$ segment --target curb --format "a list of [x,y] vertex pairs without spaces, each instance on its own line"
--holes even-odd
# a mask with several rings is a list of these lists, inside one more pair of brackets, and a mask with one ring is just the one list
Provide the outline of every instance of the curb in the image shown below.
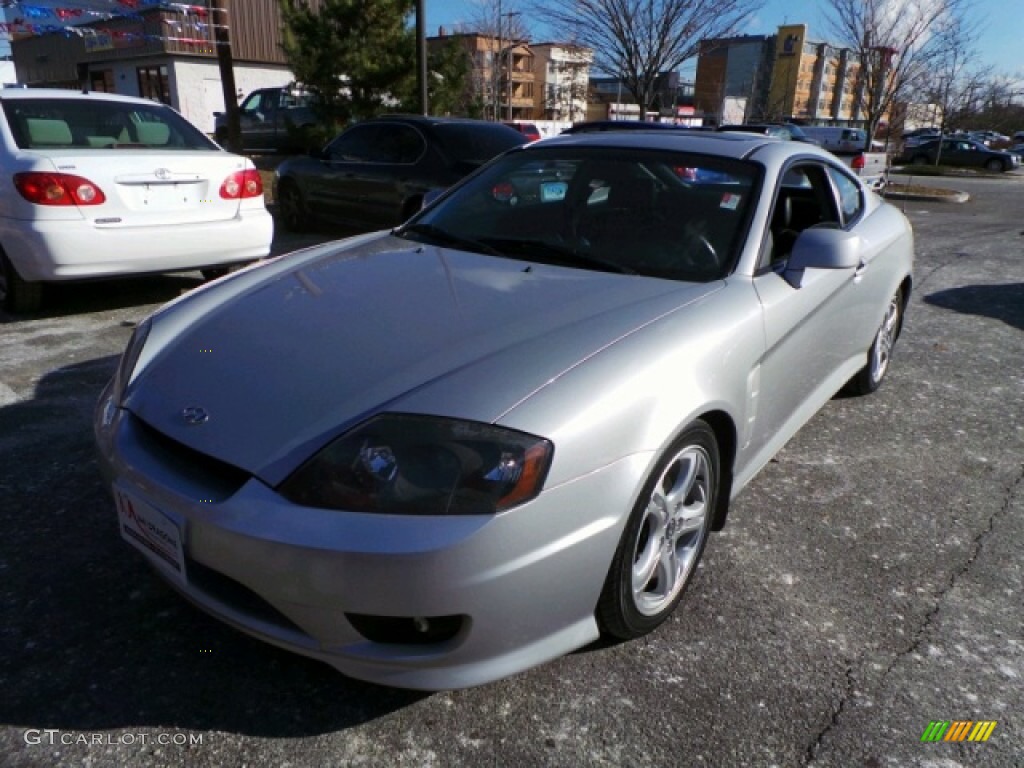
[[930,194],[912,193],[890,192],[883,190],[882,197],[888,200],[922,201],[956,203],[964,203],[970,200],[970,196],[967,192],[951,190],[948,194]]

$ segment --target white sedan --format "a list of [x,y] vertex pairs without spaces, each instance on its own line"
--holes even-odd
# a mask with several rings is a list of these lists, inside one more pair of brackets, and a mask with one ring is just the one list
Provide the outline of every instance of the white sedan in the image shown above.
[[229,266],[262,258],[269,253],[274,223],[265,206],[261,177],[249,159],[226,152],[170,107],[152,101],[109,94],[59,90],[0,88],[0,181],[8,189],[0,198],[0,305],[11,312],[29,312],[39,308],[44,282],[203,269],[208,277],[225,271]]
[[532,667],[605,636],[627,640],[651,631],[673,614],[713,532],[725,524],[730,500],[841,387],[862,395],[876,390],[889,370],[911,288],[913,239],[904,215],[869,190],[833,155],[813,145],[748,134],[635,130],[554,137],[509,151],[445,193],[401,227],[282,256],[187,294],[140,324],[95,414],[101,466],[113,490],[121,534],[182,594],[223,621],[270,642],[323,660],[347,674],[385,684],[426,689],[476,685]]

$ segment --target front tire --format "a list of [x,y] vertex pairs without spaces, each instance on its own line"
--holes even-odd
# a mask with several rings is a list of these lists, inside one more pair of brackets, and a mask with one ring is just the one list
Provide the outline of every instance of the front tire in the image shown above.
[[704,421],[696,421],[685,429],[655,466],[631,514],[612,561],[596,611],[598,622],[604,634],[625,641],[651,632],[671,615],[695,573],[713,521],[719,482],[719,452],[714,433]]
[[1001,173],[1006,171],[1006,167],[1002,160],[993,158],[986,162],[985,168],[992,172],[999,172]]
[[6,255],[0,252],[0,307],[13,314],[33,313],[39,310],[42,302],[42,283],[26,281],[22,279]]
[[892,353],[902,325],[903,310],[902,291],[898,289],[890,299],[882,322],[868,352],[868,362],[860,372],[850,380],[847,386],[848,391],[855,395],[866,395],[875,392],[881,384],[890,367]]

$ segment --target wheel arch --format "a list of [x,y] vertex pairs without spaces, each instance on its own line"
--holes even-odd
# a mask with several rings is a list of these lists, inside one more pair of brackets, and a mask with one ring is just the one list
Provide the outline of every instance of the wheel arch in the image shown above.
[[711,530],[718,531],[724,527],[728,512],[733,480],[733,471],[737,448],[737,431],[732,417],[724,411],[713,410],[701,414],[698,418],[708,424],[714,434],[718,445],[719,457],[718,495]]
[[908,274],[904,278],[900,284],[899,288],[901,292],[900,323],[897,329],[897,339],[901,335],[904,324],[904,319],[906,315],[906,311],[909,304],[911,292],[913,285],[912,275]]

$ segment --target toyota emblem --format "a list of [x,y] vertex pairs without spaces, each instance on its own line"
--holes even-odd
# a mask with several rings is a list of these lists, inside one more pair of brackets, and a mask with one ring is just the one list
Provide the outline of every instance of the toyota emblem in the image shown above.
[[159,168],[154,171],[154,175],[161,180],[166,180],[170,179],[172,174],[170,170],[165,168]]

